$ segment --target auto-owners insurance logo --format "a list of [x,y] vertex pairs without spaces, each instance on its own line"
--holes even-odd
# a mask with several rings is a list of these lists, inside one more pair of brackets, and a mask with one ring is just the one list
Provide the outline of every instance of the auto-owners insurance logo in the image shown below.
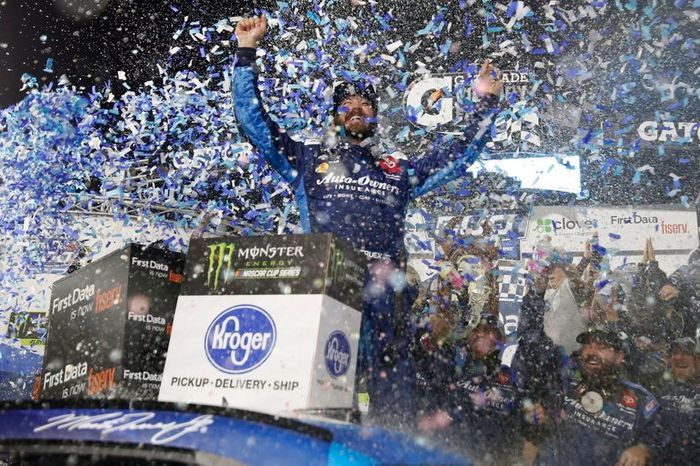
[[207,330],[205,338],[205,352],[210,362],[218,369],[229,374],[240,374],[248,372],[262,365],[267,359],[275,346],[276,338],[276,327],[274,321],[266,311],[254,305],[236,305],[222,312],[216,317]]
[[351,353],[349,340],[343,332],[339,331],[334,331],[329,337],[325,345],[325,365],[328,372],[334,379],[347,373],[350,365],[350,359]]

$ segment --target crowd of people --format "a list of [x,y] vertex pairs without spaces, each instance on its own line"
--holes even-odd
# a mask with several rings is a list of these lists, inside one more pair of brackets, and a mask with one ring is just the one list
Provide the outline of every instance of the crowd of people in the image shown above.
[[585,254],[578,264],[565,252],[543,245],[521,267],[527,271],[528,283],[519,314],[518,347],[509,367],[502,364],[500,352],[508,337],[499,319],[497,245],[486,238],[466,240],[453,234],[455,225],[448,225],[440,236],[439,272],[433,286],[402,286],[404,221],[410,201],[458,177],[477,159],[491,134],[493,119],[504,104],[502,73],[487,60],[470,82],[477,100],[468,104],[461,136],[436,137],[427,149],[408,155],[376,143],[377,117],[382,107],[375,86],[382,80],[368,75],[339,79],[328,95],[328,137],[320,141],[294,134],[266,111],[258,85],[256,62],[258,45],[267,32],[267,19],[263,16],[238,21],[235,32],[238,43],[232,89],[234,108],[242,132],[266,161],[294,191],[303,232],[332,233],[348,241],[368,257],[358,361],[359,381],[365,380],[373,420],[386,424],[410,418],[416,428],[461,452],[478,464],[612,464],[635,466],[653,463],[690,464],[698,457],[698,347],[694,339],[700,312],[700,251],[693,254],[687,267],[666,276],[658,267],[650,241],[639,269],[629,281],[606,264],[606,250],[593,238],[586,245]]
[[[521,304],[517,335],[517,349],[508,367],[500,359],[508,337],[498,314],[498,247],[487,238],[455,239],[453,223],[440,235],[435,277],[420,286],[413,280],[411,310],[416,330],[412,354],[416,369],[417,429],[480,464],[538,464],[543,465],[608,464],[613,465],[696,464],[700,455],[700,348],[697,337],[700,314],[700,249],[692,253],[686,265],[668,275],[659,268],[651,240],[647,240],[644,255],[636,270],[611,269],[607,252],[595,236],[586,242],[583,256],[576,264],[572,255],[543,241],[521,266],[527,277],[527,288]],[[474,288],[476,282],[487,286]]]

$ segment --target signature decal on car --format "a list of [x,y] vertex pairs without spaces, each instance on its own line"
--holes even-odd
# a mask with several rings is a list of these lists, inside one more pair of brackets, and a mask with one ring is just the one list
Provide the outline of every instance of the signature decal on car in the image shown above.
[[184,422],[149,422],[156,418],[156,414],[151,412],[133,413],[111,412],[106,414],[92,415],[78,415],[73,413],[65,414],[49,418],[47,423],[33,429],[35,433],[53,429],[69,431],[82,430],[100,431],[104,434],[115,432],[134,431],[154,431],[151,438],[151,443],[160,445],[169,443],[191,433],[205,433],[208,426],[214,423],[213,415],[201,415]]

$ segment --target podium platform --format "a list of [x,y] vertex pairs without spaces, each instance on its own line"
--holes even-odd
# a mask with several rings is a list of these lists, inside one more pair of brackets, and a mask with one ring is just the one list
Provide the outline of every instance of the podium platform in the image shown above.
[[49,326],[42,373],[34,387],[34,398],[58,400],[69,398],[114,398],[155,400],[158,394],[166,350],[179,290],[183,277],[184,254],[131,244],[106,256],[55,282],[52,287],[49,315]]
[[182,402],[233,407],[271,413],[302,409],[348,408],[352,405],[366,264],[365,257],[354,251],[350,245],[328,234],[307,235],[232,237],[192,240],[186,260],[185,277],[178,301],[159,397],[159,401]]

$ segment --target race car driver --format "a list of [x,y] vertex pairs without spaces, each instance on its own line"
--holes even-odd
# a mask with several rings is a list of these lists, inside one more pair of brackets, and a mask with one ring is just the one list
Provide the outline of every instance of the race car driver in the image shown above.
[[366,81],[346,82],[336,86],[333,97],[333,115],[340,142],[333,147],[311,141],[297,140],[281,129],[264,111],[254,68],[257,45],[267,31],[267,19],[263,16],[241,20],[234,32],[239,42],[233,82],[233,98],[238,122],[250,141],[294,191],[304,232],[328,232],[345,239],[369,258],[369,272],[366,286],[361,339],[361,358],[358,371],[369,373],[368,386],[371,408],[376,414],[383,410],[389,414],[397,411],[396,407],[410,401],[406,394],[412,384],[410,366],[396,354],[407,354],[402,349],[402,339],[397,336],[397,322],[406,321],[405,316],[395,316],[396,279],[400,276],[400,258],[403,252],[404,217],[410,200],[455,178],[476,159],[487,141],[490,126],[503,86],[499,71],[488,62],[483,65],[475,85],[475,91],[481,98],[468,120],[462,138],[441,138],[433,143],[432,152],[422,157],[404,157],[397,154],[373,154],[370,139],[376,129],[378,99],[375,87]]

